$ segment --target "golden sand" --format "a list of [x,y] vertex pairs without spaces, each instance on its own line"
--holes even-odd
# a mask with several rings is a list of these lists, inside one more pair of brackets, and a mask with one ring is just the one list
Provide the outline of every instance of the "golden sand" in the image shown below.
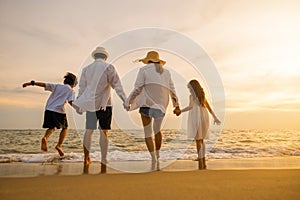
[[149,173],[131,174],[126,173],[116,174],[83,175],[71,176],[42,176],[27,178],[0,178],[0,198],[3,199],[98,199],[128,199],[132,200],[137,199],[183,199],[252,199],[300,199],[300,170],[296,169],[289,169],[273,170],[275,169],[261,170],[207,170],[183,172],[170,172],[162,171]]

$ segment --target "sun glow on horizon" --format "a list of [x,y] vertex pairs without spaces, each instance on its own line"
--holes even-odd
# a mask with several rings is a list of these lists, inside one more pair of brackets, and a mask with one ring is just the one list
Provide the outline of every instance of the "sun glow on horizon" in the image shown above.
[[[67,71],[79,73],[83,61],[96,45],[122,32],[145,27],[160,27],[177,31],[187,36],[203,47],[207,53],[213,60],[223,82],[226,98],[226,111],[225,128],[262,128],[267,127],[300,128],[300,89],[300,61],[299,57],[300,47],[300,16],[299,12],[300,1],[262,1],[256,0],[250,1],[205,1],[199,0],[192,4],[173,1],[171,7],[165,9],[169,2],[160,0],[156,15],[150,10],[145,10],[143,3],[136,1],[123,2],[118,6],[111,2],[95,1],[89,3],[79,1],[73,2],[71,7],[68,2],[63,1],[58,4],[51,1],[0,1],[0,21],[1,25],[0,38],[1,47],[0,58],[1,71],[0,76],[0,128],[17,127],[40,127],[36,120],[31,118],[42,115],[47,98],[49,94],[38,88],[29,88],[24,91],[21,87],[22,82],[29,81],[33,79],[46,82],[61,83],[62,77]],[[186,80],[193,78],[201,79],[200,75],[194,77],[195,70],[186,70],[187,64],[167,53],[161,56],[167,60],[167,65]],[[132,63],[131,61],[144,56],[144,52],[140,54],[133,54],[130,58],[126,57],[115,62],[118,71],[121,76],[141,65]],[[186,83],[178,81],[177,88],[181,97],[182,107],[188,103]],[[125,82],[126,92],[130,92],[134,83]],[[217,107],[219,101],[215,99],[209,99]],[[20,122],[15,125],[14,121]]]

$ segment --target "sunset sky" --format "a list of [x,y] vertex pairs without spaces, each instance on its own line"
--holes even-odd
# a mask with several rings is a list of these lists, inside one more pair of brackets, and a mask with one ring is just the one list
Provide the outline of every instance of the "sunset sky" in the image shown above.
[[[25,0],[0,0],[0,110],[0,128],[18,129],[23,128],[41,128],[44,108],[49,93],[45,92],[40,88],[21,88],[22,83],[33,79],[39,81],[61,83],[63,75],[68,71],[79,75],[82,65],[96,46],[114,36],[127,31],[147,27],[154,27],[172,30],[187,36],[201,46],[213,61],[223,82],[226,100],[224,128],[229,129],[300,129],[300,122],[300,12],[300,1],[254,0],[250,1],[238,0],[200,0],[190,1],[168,0],[163,1],[153,0],[149,1],[139,0],[118,1],[88,0],[83,1],[75,0]],[[143,56],[146,52],[140,51],[114,63],[122,78],[128,72],[136,69],[141,65],[130,62],[138,56]],[[162,57],[169,58],[170,69],[176,64],[168,53],[162,51]],[[178,86],[179,93],[188,94],[187,90]],[[72,122],[72,112],[69,107],[68,113]],[[134,82],[125,84],[126,88],[130,88]],[[187,100],[183,99],[182,106],[186,106]],[[175,83],[180,84],[179,78]],[[132,88],[125,91],[130,92]]]

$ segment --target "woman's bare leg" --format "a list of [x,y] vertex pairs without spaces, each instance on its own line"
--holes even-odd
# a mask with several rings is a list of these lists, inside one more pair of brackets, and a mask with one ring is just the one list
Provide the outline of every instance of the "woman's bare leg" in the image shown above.
[[163,119],[164,118],[160,118],[158,119],[154,119],[153,130],[154,130],[155,138],[155,144],[156,156],[158,160],[160,156],[159,151],[161,149],[162,139],[161,126]]
[[144,129],[145,137],[145,142],[148,150],[151,155],[153,163],[154,162],[156,162],[157,158],[156,160],[154,145],[152,136],[152,132],[151,121],[152,121],[150,117],[147,117],[143,115],[141,115],[141,117]]

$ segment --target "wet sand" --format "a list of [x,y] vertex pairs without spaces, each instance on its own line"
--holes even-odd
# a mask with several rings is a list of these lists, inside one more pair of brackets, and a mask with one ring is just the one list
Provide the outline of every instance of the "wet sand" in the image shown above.
[[300,199],[300,171],[299,158],[295,157],[289,158],[238,159],[209,160],[207,170],[197,170],[197,162],[180,160],[170,164],[159,171],[155,170],[151,172],[137,173],[129,173],[112,168],[112,166],[134,167],[138,170],[145,166],[151,165],[148,161],[139,162],[135,161],[110,163],[106,170],[106,173],[101,173],[101,165],[98,163],[91,164],[87,170],[82,163],[54,163],[50,164],[32,163],[10,163],[0,164],[0,198],[3,199]]
[[[59,162],[45,163],[0,163],[0,177],[29,177],[40,176],[63,175],[77,175],[88,174],[95,175],[101,173],[101,166],[99,162],[94,162],[86,168],[81,162],[74,163],[64,162]],[[300,169],[300,157],[293,156],[295,157],[276,157],[240,159],[209,159],[207,162],[208,170],[237,170],[260,169]],[[152,166],[150,161],[113,161],[109,162],[106,171],[107,174],[134,173],[145,173],[155,171],[173,172],[184,171],[193,171],[198,170],[198,165],[197,161],[185,160],[167,161],[161,160],[158,166]]]
[[101,199],[199,199],[290,199],[299,199],[300,195],[299,187],[300,183],[300,170],[204,170],[200,171],[178,172],[164,172],[162,171],[149,173],[129,174],[111,174],[71,176],[42,176],[27,178],[0,178],[0,195],[1,199]]

